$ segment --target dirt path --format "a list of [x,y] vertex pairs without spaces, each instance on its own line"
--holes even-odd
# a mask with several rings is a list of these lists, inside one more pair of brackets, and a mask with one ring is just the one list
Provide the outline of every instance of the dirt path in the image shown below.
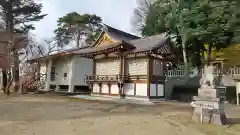
[[[200,128],[195,126],[188,120],[190,116],[190,108],[184,106],[163,104],[155,106],[146,106],[127,104],[102,103],[93,101],[76,100],[72,100],[57,96],[36,96],[12,97],[8,98],[0,96],[0,135],[81,135],[154,135],[208,135],[208,133]],[[224,135],[232,135],[236,133],[235,130],[233,133],[221,134]]]

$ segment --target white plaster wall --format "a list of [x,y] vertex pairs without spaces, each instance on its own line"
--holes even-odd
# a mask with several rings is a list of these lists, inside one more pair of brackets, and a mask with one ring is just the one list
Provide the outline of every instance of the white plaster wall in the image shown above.
[[95,83],[94,85],[93,83],[93,93],[100,93],[100,89],[99,84]]
[[39,67],[40,70],[39,71],[40,74],[46,74],[47,73],[47,76],[40,76],[41,86],[40,84],[39,89],[43,90],[47,90],[46,87],[46,82],[47,78],[45,78],[51,74],[48,73],[47,72],[47,62],[45,61],[41,61]]
[[74,59],[74,64],[75,64],[73,69],[76,70],[73,73],[73,83],[74,85],[87,86],[87,85],[84,81],[85,75],[92,75],[92,60],[90,59],[85,58],[77,56],[75,56]]
[[134,83],[125,83],[124,86],[124,94],[129,95],[134,95]]
[[45,63],[44,61],[40,63],[40,74],[46,74],[47,70],[47,66],[46,61]]
[[139,96],[147,96],[147,84],[141,84],[137,83],[136,86],[136,95]]
[[111,87],[111,94],[119,94],[119,89],[117,85],[118,84],[112,84]]
[[162,64],[164,64],[159,60],[153,60],[153,74],[155,75],[159,75],[157,76],[163,75],[163,68],[162,70],[163,66]]
[[120,72],[120,61],[118,58],[117,60],[113,60],[101,61],[97,61],[96,64],[96,75],[118,75]]
[[165,96],[164,93],[164,85],[163,84],[159,84],[157,85],[158,89],[158,95],[156,96]]
[[147,74],[147,70],[148,60],[145,58],[141,58],[143,59],[127,59],[126,62],[125,70],[126,74],[135,75],[145,75]]
[[[55,68],[56,76],[56,80],[51,82],[51,84],[65,85],[69,85],[69,80],[71,76],[70,77],[71,62],[71,58],[69,57],[70,58],[65,58],[57,59],[59,60],[52,62],[54,63],[53,65]],[[67,77],[65,79],[64,77],[64,73],[67,73]]]
[[157,96],[157,87],[156,86],[158,85],[154,84],[150,84],[150,96]]
[[106,84],[102,84],[102,93],[107,94],[109,93],[109,86]]

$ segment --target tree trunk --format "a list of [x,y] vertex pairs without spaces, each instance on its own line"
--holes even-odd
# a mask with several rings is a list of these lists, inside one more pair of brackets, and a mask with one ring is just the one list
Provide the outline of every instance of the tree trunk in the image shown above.
[[7,83],[8,82],[7,77],[7,72],[4,70],[2,70],[2,81],[3,79],[2,84],[2,89],[4,93],[6,93]]
[[182,49],[184,64],[184,75],[187,76],[188,76],[188,64],[186,51],[186,47],[184,41],[182,44]]
[[78,29],[77,33],[76,46],[78,49],[80,46],[80,31]]
[[13,75],[12,77],[11,72],[9,72],[8,77],[8,83],[6,89],[6,93],[9,97],[10,93],[10,88],[12,84],[13,80]]
[[15,49],[13,53],[13,60],[14,58],[13,63],[14,61],[13,66],[14,64],[13,68],[13,72],[14,84],[14,91],[17,92],[19,88],[19,62],[18,53]]
[[206,60],[207,64],[210,64],[211,59],[211,55],[212,45],[209,44],[207,49]]
[[[13,0],[9,0],[7,3],[7,7],[6,24],[7,27],[6,31],[10,34],[12,35],[14,32],[13,14]],[[11,56],[13,61],[13,70],[12,70],[14,77],[13,75],[15,83],[16,84],[18,84],[19,78],[19,71],[18,73],[19,66],[17,61],[18,59],[18,54],[17,50],[13,49],[11,48],[8,53],[11,53],[12,50],[13,52],[12,56],[9,54],[10,58]],[[12,77],[11,72],[9,75],[7,89],[6,87],[7,95],[11,94],[10,93],[10,86],[12,83],[12,79],[13,81]],[[12,62],[10,62],[10,66],[9,68],[11,69]],[[12,46],[14,45],[12,44],[11,44]],[[17,89],[16,87],[15,90]],[[13,41],[12,43],[14,43]],[[9,71],[11,71],[10,69]]]

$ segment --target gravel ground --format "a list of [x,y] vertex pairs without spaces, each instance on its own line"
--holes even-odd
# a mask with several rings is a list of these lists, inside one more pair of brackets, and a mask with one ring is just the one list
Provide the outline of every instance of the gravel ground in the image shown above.
[[[122,104],[103,102],[91,101],[76,99],[72,99],[65,97],[54,95],[36,95],[14,96],[7,97],[4,95],[0,94],[0,135],[216,135],[239,135],[240,133],[238,129],[240,127],[237,123],[229,128],[224,128],[208,125],[197,125],[190,121],[191,115],[191,108],[187,105],[189,104],[164,102],[160,104],[152,106],[148,106],[129,104]],[[234,109],[234,111],[230,110],[233,120],[237,120],[238,114],[240,117],[240,109],[237,107],[228,107]]]

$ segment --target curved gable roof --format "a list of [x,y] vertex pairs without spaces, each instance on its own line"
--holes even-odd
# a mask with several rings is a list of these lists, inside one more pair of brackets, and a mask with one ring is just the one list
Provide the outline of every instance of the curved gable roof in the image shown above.
[[117,41],[122,41],[120,40],[126,41],[130,40],[139,39],[140,37],[133,35],[123,31],[119,30],[107,25],[105,25],[105,27],[104,31],[112,38]]

